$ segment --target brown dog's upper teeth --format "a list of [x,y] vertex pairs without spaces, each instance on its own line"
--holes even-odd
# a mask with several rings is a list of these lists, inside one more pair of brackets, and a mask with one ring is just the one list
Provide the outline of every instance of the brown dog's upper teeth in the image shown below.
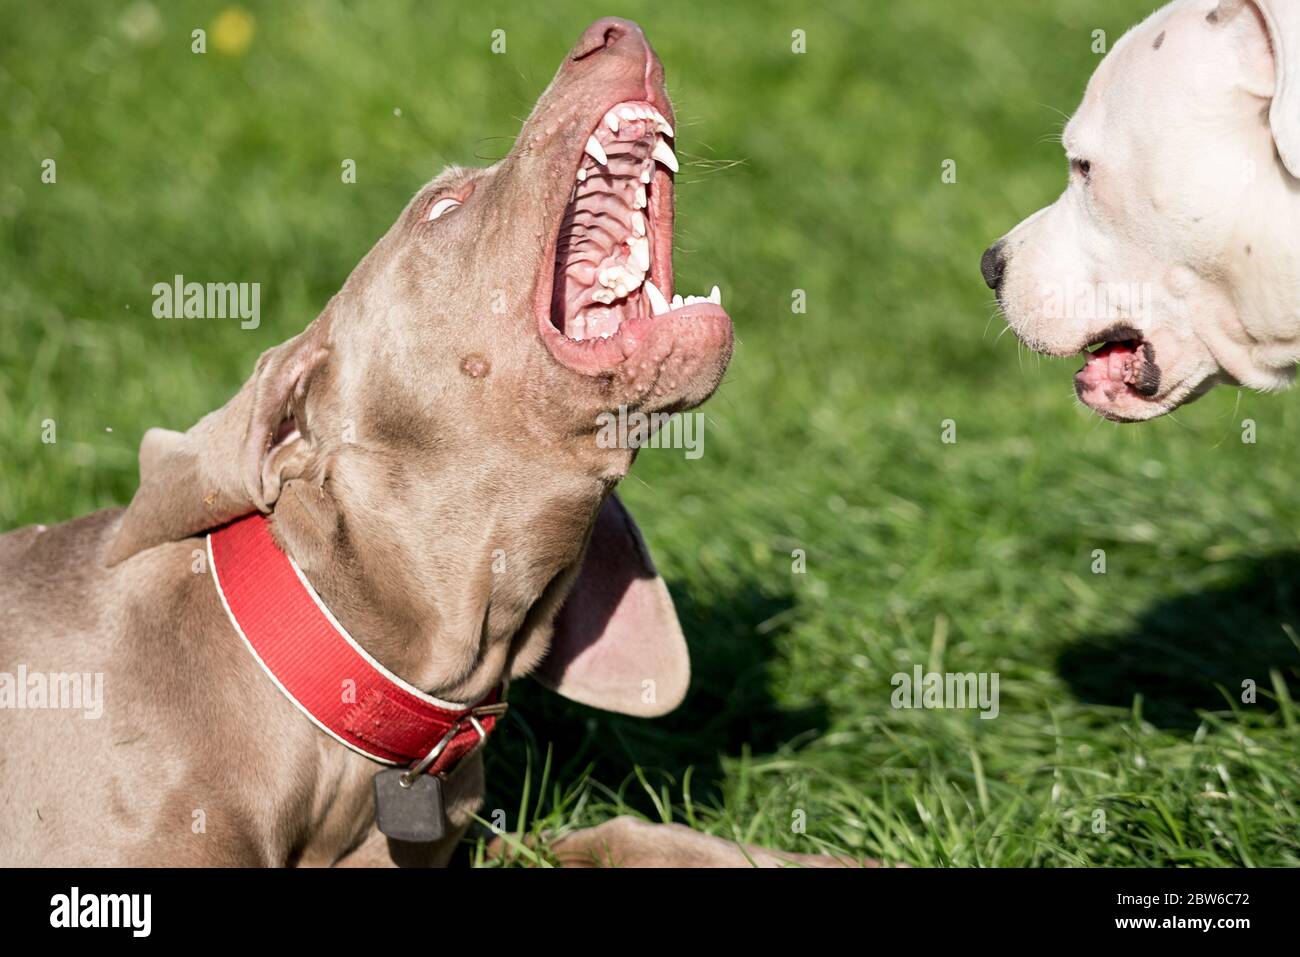
[[673,129],[660,112],[648,104],[629,102],[610,108],[587,139],[557,240],[551,321],[570,339],[581,340],[614,336],[625,320],[660,315],[683,306],[709,302],[720,306],[720,293],[715,285],[709,296],[665,296],[670,277],[651,276],[656,244],[668,242],[668,237],[655,235],[656,219],[649,207],[657,164],[674,174],[680,169],[677,158],[665,137],[673,137]]
[[647,104],[625,103],[610,109],[587,139],[572,195],[557,237],[553,302],[554,322],[570,339],[606,338],[615,334],[626,319],[654,313],[662,298],[641,297],[652,266],[655,239],[652,217],[648,215],[649,191],[656,160],[673,169],[677,162],[661,136],[671,135],[671,127],[658,111]]

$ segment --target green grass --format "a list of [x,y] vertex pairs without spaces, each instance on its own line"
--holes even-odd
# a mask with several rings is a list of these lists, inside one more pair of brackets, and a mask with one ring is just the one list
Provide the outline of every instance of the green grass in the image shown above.
[[[554,832],[628,810],[791,850],[835,849],[917,865],[1294,865],[1300,862],[1300,741],[1292,698],[1300,687],[1300,397],[1218,392],[1172,417],[1141,427],[1116,427],[1085,414],[1071,398],[1072,363],[1037,359],[1006,337],[977,271],[983,247],[1062,189],[1066,173],[1055,135],[1096,63],[1091,30],[1116,38],[1153,5],[1132,0],[1006,0],[994,6],[928,0],[899,4],[661,3],[650,5],[535,4],[306,3],[297,11],[252,4],[257,33],[242,56],[189,53],[189,30],[212,24],[216,4],[158,3],[155,27],[141,4],[7,5],[0,14],[0,462],[0,527],[61,519],[128,500],[136,481],[135,447],[147,426],[186,427],[237,389],[260,352],[308,323],[414,190],[443,164],[499,157],[567,48],[590,19],[610,11],[639,18],[666,64],[679,115],[678,284],[689,290],[721,283],[740,338],[726,383],[709,405],[704,458],[648,450],[623,488],[673,589],[692,648],[697,676],[688,702],[669,719],[648,723],[582,710],[525,683],[512,690],[518,711],[490,753],[487,819],[499,808],[511,831]],[[150,287],[174,275],[263,282],[262,328],[152,319]],[[890,677],[918,662],[934,670],[1000,673],[1000,715],[892,709]],[[790,54],[790,30],[807,30],[808,53]],[[58,184],[40,183],[40,162],[57,159]],[[342,159],[357,160],[358,183],[340,183]],[[507,54],[488,52],[495,28],[507,30]],[[793,289],[807,291],[807,314],[791,314]],[[58,443],[40,443],[44,419],[57,421]],[[940,442],[942,420],[956,420],[957,444]],[[1244,679],[1259,684],[1257,704],[1240,702]],[[807,574],[791,574],[793,550],[806,550]],[[1093,550],[1106,550],[1107,574],[1091,573]],[[941,182],[943,160],[957,161],[957,184]],[[1257,422],[1257,443],[1240,441],[1245,418]]]

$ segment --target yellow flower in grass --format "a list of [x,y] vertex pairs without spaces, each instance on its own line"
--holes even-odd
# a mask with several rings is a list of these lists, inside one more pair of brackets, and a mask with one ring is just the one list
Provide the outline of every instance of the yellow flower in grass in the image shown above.
[[227,56],[242,56],[251,44],[255,30],[255,20],[251,13],[241,7],[228,7],[220,12],[214,20],[210,29],[211,40],[215,50]]

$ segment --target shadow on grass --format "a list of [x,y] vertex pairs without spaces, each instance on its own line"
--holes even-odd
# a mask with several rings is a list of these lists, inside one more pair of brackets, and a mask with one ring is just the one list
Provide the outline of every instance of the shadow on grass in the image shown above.
[[[487,809],[505,808],[513,827],[522,792],[529,750],[533,752],[532,804],[535,808],[537,778],[549,743],[553,749],[552,782],[570,786],[590,764],[596,782],[618,788],[640,766],[657,789],[668,773],[676,784],[668,789],[673,802],[681,803],[681,783],[688,768],[693,768],[690,793],[695,804],[709,803],[722,778],[721,755],[738,756],[746,746],[754,756],[770,752],[804,732],[825,730],[828,718],[822,707],[782,711],[770,696],[769,666],[774,632],[761,626],[791,607],[793,600],[785,595],[774,597],[750,588],[703,604],[674,592],[674,599],[692,654],[692,682],[686,701],[673,713],[660,719],[640,719],[610,714],[572,703],[526,678],[511,687],[512,716],[505,726],[509,733],[495,737],[487,757]],[[642,787],[634,783],[624,794],[628,804],[651,816],[654,807]]]
[[[1295,698],[1300,687],[1300,651],[1284,629],[1285,625],[1300,634],[1300,553],[1287,552],[1262,559],[1235,563],[1227,584],[1162,600],[1145,611],[1131,630],[1090,635],[1063,652],[1058,661],[1058,671],[1082,701],[1129,708],[1137,694],[1143,696],[1142,715],[1158,727],[1190,730],[1198,725],[1195,709],[1223,710],[1228,704],[1218,685],[1239,702],[1244,679],[1252,679],[1260,690],[1272,694],[1271,668],[1279,670]],[[1254,707],[1275,710],[1273,698],[1260,694]]]

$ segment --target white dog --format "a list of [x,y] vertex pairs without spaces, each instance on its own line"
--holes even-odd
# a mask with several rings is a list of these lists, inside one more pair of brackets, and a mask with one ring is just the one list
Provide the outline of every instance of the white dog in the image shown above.
[[1074,381],[1080,401],[1103,416],[1120,421],[1142,421],[1170,411],[1222,382],[1268,391],[1289,385],[1300,357],[1300,0],[1175,0],[1125,35],[1100,64],[1062,138],[1071,169],[1067,189],[1056,202],[1027,219],[983,254],[982,271],[1016,334],[1033,349],[1058,357],[1094,348]]

